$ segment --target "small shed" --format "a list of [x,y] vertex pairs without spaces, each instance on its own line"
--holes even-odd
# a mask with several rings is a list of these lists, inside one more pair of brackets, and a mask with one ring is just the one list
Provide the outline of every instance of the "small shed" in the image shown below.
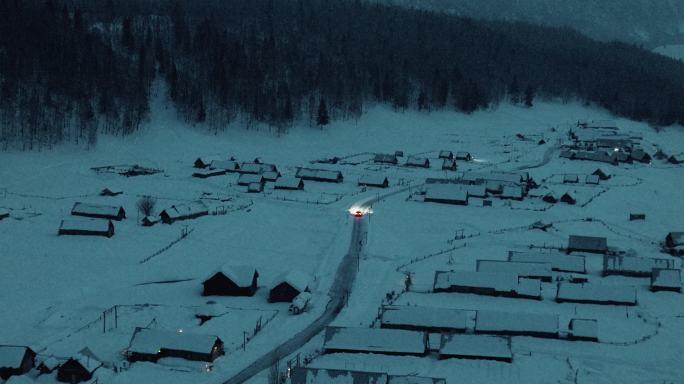
[[91,380],[95,371],[102,366],[102,363],[92,358],[86,356],[78,355],[68,359],[67,361],[60,365],[57,371],[57,379],[58,381],[72,384],[81,382]]
[[309,285],[311,281],[311,277],[306,273],[296,270],[290,270],[276,277],[270,285],[268,302],[291,302],[295,297],[301,293],[309,290]]
[[124,208],[120,206],[112,206],[92,204],[78,202],[72,207],[71,214],[75,216],[80,216],[92,218],[106,219],[119,221],[127,217]]
[[325,182],[342,183],[344,178],[340,171],[336,171],[320,169],[304,168],[298,168],[295,176],[304,180],[308,180],[320,182]]
[[274,186],[274,189],[295,190],[300,190],[304,189],[304,182],[301,178],[292,176],[284,176],[277,179]]
[[388,188],[389,184],[388,178],[382,175],[376,174],[366,174],[361,177],[358,181],[358,186],[367,186],[383,188]]
[[114,197],[123,194],[123,191],[119,189],[111,188],[106,188],[102,189],[99,195],[101,196],[112,197]]
[[592,341],[597,342],[599,341],[598,332],[598,321],[595,319],[571,319],[569,325],[569,332],[568,337],[572,340]]
[[668,162],[672,164],[680,164],[684,163],[684,154],[673,154],[668,158]]
[[453,159],[443,159],[442,165],[441,169],[444,170],[456,171],[457,167],[456,161]]
[[543,201],[549,203],[554,204],[558,202],[558,198],[556,196],[554,192],[550,191],[551,192],[546,193],[542,198]]
[[53,356],[49,356],[49,357],[41,361],[37,366],[38,371],[42,374],[47,374],[51,373],[56,370],[60,366],[60,362],[54,357]]
[[559,200],[567,204],[572,205],[576,204],[577,201],[574,195],[574,194],[569,191],[568,191],[564,193]]
[[665,243],[667,247],[672,247],[683,246],[684,244],[684,232],[669,232],[665,239]]
[[149,227],[154,225],[160,221],[160,219],[159,218],[154,216],[149,215],[144,217],[143,217],[140,222],[141,225],[144,226]]
[[646,219],[646,214],[640,213],[630,213],[629,216],[629,220],[632,221],[642,221]]
[[205,168],[209,166],[212,162],[217,161],[221,161],[218,159],[214,157],[204,156],[202,157],[198,157],[195,161],[193,165],[196,168]]
[[600,177],[597,175],[593,175],[587,175],[585,178],[585,184],[594,185],[598,185],[600,180]]
[[[395,152],[395,154],[375,154],[373,160],[375,163],[394,164],[394,165],[398,164],[398,156]],[[403,156],[403,152],[402,151],[401,156]]]
[[577,235],[570,235],[568,240],[567,253],[576,252],[584,252],[600,254],[606,254],[608,250],[607,241],[606,237],[583,236]]
[[263,192],[264,188],[264,184],[262,183],[254,182],[256,183],[252,183],[248,184],[247,188],[247,192],[250,193],[259,193]]
[[577,183],[579,182],[579,178],[577,174],[567,174],[563,176],[563,183]]
[[438,157],[441,159],[450,159],[450,160],[454,158],[453,152],[448,150],[441,150],[439,153]]
[[24,346],[0,345],[0,379],[6,380],[10,377],[16,375],[22,375],[30,371],[34,367],[36,354],[31,348]]
[[600,168],[598,168],[591,174],[593,175],[597,175],[600,179],[601,180],[606,180],[610,179],[611,175],[605,172]]
[[174,205],[164,210],[160,213],[160,218],[163,223],[167,224],[171,224],[176,221],[194,219],[203,216],[208,215],[208,209],[204,204],[204,203],[198,200],[198,201],[182,204]]
[[113,236],[115,231],[114,226],[111,220],[91,219],[65,219],[61,221],[58,235],[69,235],[92,236],[103,236],[109,238]]
[[643,163],[649,163],[652,161],[652,157],[641,148],[636,148],[631,152],[630,156],[632,160],[637,161]]
[[382,307],[381,328],[413,330],[419,331],[451,333],[465,332],[468,316],[467,311],[455,309],[415,306],[397,306],[392,305]]
[[241,186],[248,186],[255,183],[264,185],[263,184],[265,183],[265,179],[263,175],[261,174],[243,173],[242,175],[241,173],[238,179],[237,184]]
[[424,197],[424,202],[431,202],[447,204],[462,205],[468,205],[468,192],[456,184],[431,184],[428,188]]
[[394,329],[383,329],[359,327],[327,327],[325,331],[323,353],[376,353],[392,355],[415,356],[424,356],[427,352],[428,348],[427,343],[427,333],[423,332]]
[[481,184],[479,185],[469,185],[463,186],[466,188],[462,188],[467,192],[468,197],[485,198],[489,195],[487,193],[486,186]]
[[240,173],[255,174],[261,174],[267,172],[278,172],[276,165],[272,164],[263,163],[257,162],[244,162],[238,167],[240,168],[236,171]]
[[501,335],[559,338],[559,316],[550,314],[511,312],[507,312],[483,310],[477,310],[475,333],[496,334]]
[[126,352],[127,358],[130,362],[143,361],[155,362],[162,358],[169,357],[197,361],[213,362],[215,359],[224,354],[224,344],[221,339],[216,336],[212,335],[188,333],[181,330],[177,331],[164,330],[138,327],[135,330],[131,339],[130,344]]
[[430,168],[430,163],[429,159],[415,156],[409,156],[405,164],[405,165],[409,167],[413,167]]
[[211,274],[203,283],[203,296],[217,295],[228,296],[253,296],[257,289],[258,279],[259,273],[254,267],[248,266],[224,265],[216,271]]
[[8,209],[0,207],[0,220],[2,220],[10,217],[10,213]]
[[510,340],[508,337],[484,335],[462,334],[442,334],[439,352],[439,359],[453,358],[483,360],[491,360],[511,363],[513,359],[513,355],[511,351]]
[[682,288],[681,271],[680,269],[670,268],[654,268],[652,271],[650,286],[651,291],[666,291],[681,292]]
[[461,152],[456,152],[455,156],[454,156],[456,160],[471,161],[472,161],[472,156],[469,152],[459,151]]

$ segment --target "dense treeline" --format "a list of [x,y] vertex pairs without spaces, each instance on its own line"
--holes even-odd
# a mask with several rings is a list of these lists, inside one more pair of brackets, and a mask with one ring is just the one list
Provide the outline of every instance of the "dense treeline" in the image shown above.
[[190,122],[202,122],[219,131],[235,120],[269,123],[281,132],[297,119],[323,125],[332,119],[359,117],[367,103],[386,103],[398,109],[454,109],[468,113],[504,100],[532,107],[536,97],[560,97],[598,104],[617,114],[662,125],[684,122],[684,64],[625,44],[596,42],[568,29],[543,28],[525,24],[478,21],[357,1],[299,0],[205,0],[191,1],[141,0],[72,0],[67,8],[56,0],[37,1],[0,0],[0,130],[4,144],[19,144],[27,148],[68,140],[95,142],[98,132],[125,134],[134,131],[148,114],[151,81],[162,78],[181,117]]

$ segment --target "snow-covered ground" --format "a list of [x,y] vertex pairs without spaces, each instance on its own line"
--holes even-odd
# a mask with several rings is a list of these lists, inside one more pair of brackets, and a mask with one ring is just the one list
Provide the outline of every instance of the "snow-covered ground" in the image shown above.
[[658,47],[654,49],[654,52],[658,53],[662,55],[670,57],[675,59],[684,60],[684,44],[667,45]]
[[[226,343],[226,355],[216,360],[210,373],[203,364],[173,361],[162,364],[136,363],[119,373],[104,368],[97,371],[100,383],[220,383],[312,322],[325,308],[333,275],[349,246],[353,219],[346,210],[356,202],[379,196],[375,189],[362,190],[355,182],[363,174],[384,173],[390,180],[390,190],[412,186],[375,204],[367,222],[368,236],[355,286],[348,303],[333,326],[371,326],[388,291],[402,292],[406,272],[413,274],[413,291],[401,294],[395,303],[476,310],[505,310],[559,315],[563,333],[570,318],[598,318],[601,343],[513,337],[513,364],[449,359],[335,354],[316,357],[310,366],[444,377],[450,382],[511,382],[658,382],[681,379],[680,359],[684,351],[684,299],[680,293],[649,293],[647,278],[600,277],[600,256],[587,256],[590,282],[637,287],[638,306],[628,307],[554,303],[555,284],[543,283],[544,301],[429,292],[435,270],[474,270],[477,259],[505,259],[509,250],[526,250],[530,245],[563,247],[569,234],[606,236],[611,247],[644,257],[662,257],[659,243],[669,231],[683,230],[679,210],[684,204],[682,167],[659,162],[617,166],[560,159],[554,147],[576,121],[611,119],[605,112],[576,105],[539,102],[532,110],[509,105],[468,115],[451,112],[396,112],[381,106],[373,107],[358,121],[336,122],[323,129],[296,126],[280,138],[265,128],[248,130],[232,127],[217,135],[180,123],[159,97],[148,127],[131,136],[102,138],[93,151],[64,146],[42,153],[0,152],[0,207],[10,208],[11,218],[0,221],[1,277],[0,344],[31,345],[41,358],[51,355],[66,358],[87,346],[101,359],[119,366],[135,326],[148,326],[217,335]],[[578,204],[549,206],[537,198],[511,203],[493,199],[493,207],[483,207],[477,198],[465,207],[420,202],[414,194],[427,177],[445,177],[437,157],[440,149],[472,152],[475,162],[459,162],[459,171],[528,170],[533,178],[559,195],[569,190],[577,194]],[[199,156],[234,157],[241,161],[260,160],[276,164],[284,175],[293,175],[298,165],[340,170],[346,178],[343,184],[306,182],[305,191],[274,191],[270,184],[262,194],[247,194],[234,173],[206,179],[191,178],[193,161]],[[124,206],[129,218],[116,223],[114,237],[56,236],[59,225],[77,201]],[[202,297],[202,281],[224,263],[250,264],[259,270],[259,290],[254,297]],[[314,275],[312,308],[301,316],[288,315],[287,305],[267,303],[269,281],[290,268]],[[215,214],[170,225],[139,226],[135,202],[144,194],[157,198],[157,213],[168,206],[201,198]],[[684,151],[684,130],[673,126],[658,133],[644,124],[618,119],[621,130],[643,135],[645,148],[653,154],[656,146],[672,153]],[[392,153],[397,150],[431,159],[431,170],[372,164],[372,153]],[[127,177],[91,171],[91,167],[132,163],[164,171],[150,176]],[[563,173],[589,174],[599,167],[615,176],[597,186],[562,185]],[[344,159],[337,165],[311,165],[308,161],[336,156]],[[547,233],[526,228],[538,219],[554,225]],[[194,314],[208,311],[220,315],[201,326]],[[105,187],[123,190],[124,195],[103,198],[97,194]],[[322,347],[320,335],[301,350],[305,355]],[[646,213],[646,221],[628,221],[630,212]],[[253,379],[253,383],[267,382],[267,371]],[[54,376],[41,375],[38,382],[54,382]],[[242,350],[245,331],[251,339]],[[257,321],[263,329],[252,337]],[[542,159],[552,152],[548,165]],[[536,145],[542,137],[548,144]]]

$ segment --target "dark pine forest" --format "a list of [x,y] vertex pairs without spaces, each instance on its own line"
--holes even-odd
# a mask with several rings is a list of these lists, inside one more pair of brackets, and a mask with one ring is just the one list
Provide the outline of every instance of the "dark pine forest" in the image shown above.
[[234,122],[265,123],[284,133],[295,120],[321,126],[332,120],[359,117],[366,106],[382,102],[399,110],[412,109],[425,110],[448,109],[470,113],[506,100],[531,108],[537,99],[558,99],[602,106],[615,114],[661,126],[684,122],[684,64],[624,43],[599,43],[571,30],[502,22],[486,22],[415,10],[397,8],[359,0],[199,0],[193,1],[137,0],[0,0],[0,148],[40,149],[61,142],[96,143],[98,134],[126,135],[139,129],[148,117],[154,81],[163,81],[181,119],[217,130],[227,129]]

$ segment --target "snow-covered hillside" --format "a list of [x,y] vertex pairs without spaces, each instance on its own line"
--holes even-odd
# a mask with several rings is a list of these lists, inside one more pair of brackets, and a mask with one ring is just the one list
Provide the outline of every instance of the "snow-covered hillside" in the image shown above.
[[654,52],[676,59],[680,60],[684,60],[684,45],[664,45],[666,46],[661,46],[654,49]]
[[[610,246],[640,257],[663,257],[659,244],[670,231],[684,230],[676,210],[684,205],[682,167],[661,162],[617,166],[560,159],[558,145],[578,120],[603,120],[613,118],[603,111],[577,105],[540,102],[531,109],[508,105],[467,115],[450,112],[396,112],[383,106],[371,107],[359,121],[338,121],[323,129],[296,126],[280,138],[266,128],[246,130],[232,126],[218,135],[179,123],[163,97],[157,95],[148,127],[128,137],[105,137],[91,150],[64,146],[48,152],[0,152],[0,206],[8,209],[11,217],[0,221],[0,246],[2,256],[0,344],[30,345],[42,359],[51,356],[65,359],[88,347],[98,358],[121,371],[105,367],[96,370],[97,383],[221,383],[311,324],[325,309],[338,265],[348,251],[355,219],[346,211],[356,203],[379,198],[366,218],[359,272],[346,305],[332,326],[370,326],[389,292],[403,292],[406,273],[412,274],[413,288],[393,299],[395,304],[479,310],[505,310],[559,315],[564,331],[570,318],[587,317],[599,319],[601,343],[513,337],[513,363],[358,354],[332,354],[315,357],[309,366],[443,377],[449,382],[528,383],[571,382],[669,382],[681,379],[680,359],[684,351],[684,297],[677,293],[649,293],[647,278],[600,277],[600,256],[587,256],[588,280],[605,284],[637,287],[638,307],[554,303],[555,283],[543,283],[543,301],[449,293],[430,294],[435,270],[474,270],[477,259],[504,260],[510,250],[527,250],[530,245],[564,247],[569,234],[607,236]],[[527,171],[541,186],[541,191],[574,192],[579,204],[549,206],[536,196],[520,202],[494,199],[492,207],[443,205],[423,202],[416,195],[427,178],[453,177],[455,172],[440,170],[439,150],[470,151],[475,161],[458,163],[458,171]],[[283,175],[293,175],[300,166],[342,171],[343,184],[307,182],[303,191],[279,191],[268,182],[264,193],[247,193],[235,173],[204,179],[192,178],[194,160],[202,156],[274,163]],[[227,352],[210,365],[173,358],[154,363],[124,363],[123,354],[136,326],[220,336]],[[114,237],[56,236],[61,219],[68,217],[75,201],[124,206],[128,217],[115,225]],[[259,272],[259,289],[254,297],[202,297],[202,282],[225,263],[254,266]],[[313,276],[309,286],[313,295],[309,311],[301,315],[289,315],[287,303],[267,303],[270,282],[287,270],[297,270]],[[193,220],[142,227],[135,203],[146,194],[157,199],[156,213],[167,207],[201,199],[213,214]],[[652,154],[658,147],[669,153],[684,152],[683,128],[673,127],[657,132],[644,124],[618,118],[620,130],[643,136],[644,148]],[[372,154],[398,151],[430,159],[431,169],[373,164]],[[150,176],[124,177],[117,174],[94,172],[91,167],[134,164],[164,171]],[[599,185],[563,185],[562,174],[588,174],[600,167],[614,176]],[[369,174],[387,176],[391,186],[386,192],[357,186],[358,177]],[[324,341],[318,334],[300,350],[302,356],[316,356]],[[535,221],[554,224],[550,231],[528,230]],[[98,196],[103,187],[124,191],[116,197]],[[314,159],[339,157],[338,164],[310,164]],[[195,315],[209,313],[216,316],[201,326]],[[646,221],[628,221],[629,213],[646,213]],[[268,369],[249,382],[267,383]],[[37,382],[52,383],[55,375],[40,375]]]

